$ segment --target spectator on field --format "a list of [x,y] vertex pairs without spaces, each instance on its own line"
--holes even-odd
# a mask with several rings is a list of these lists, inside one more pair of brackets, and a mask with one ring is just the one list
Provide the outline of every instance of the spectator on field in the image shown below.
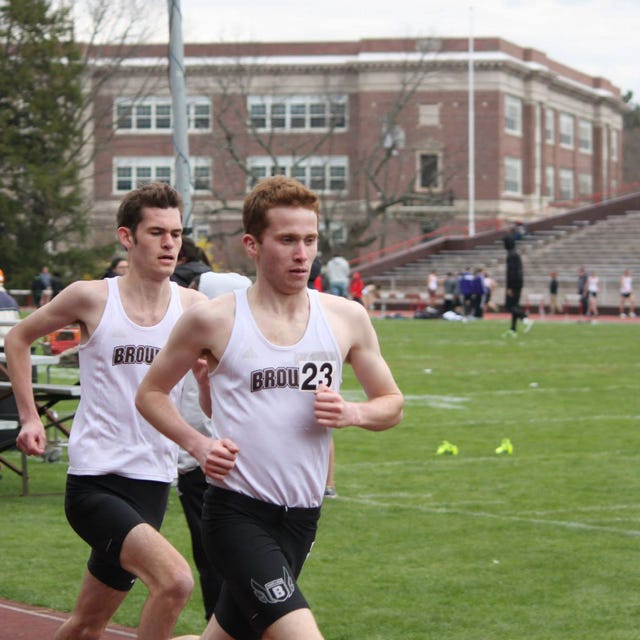
[[44,305],[50,301],[52,296],[52,277],[47,266],[43,266],[41,271],[39,275],[40,280],[42,284],[41,296],[40,301],[40,306]]
[[429,305],[435,306],[436,301],[439,282],[437,271],[434,270],[428,274],[427,281],[427,290],[429,298]]
[[350,269],[348,261],[344,257],[337,255],[332,258],[326,265],[326,273],[329,283],[329,293],[343,297],[347,297],[350,278]]
[[211,271],[211,265],[205,251],[200,247],[196,245],[192,238],[185,236],[182,240],[182,246],[178,258],[178,263],[171,278],[175,282],[184,287],[188,287],[195,277],[205,272]]
[[483,270],[480,268],[476,268],[473,273],[471,306],[472,310],[472,317],[476,319],[481,319],[483,316],[483,301],[485,294],[484,279]]
[[4,338],[14,324],[19,321],[19,306],[15,298],[8,293],[4,286],[4,273],[0,268],[0,320],[8,324],[0,324],[0,351],[4,351]]
[[522,260],[520,254],[518,253],[515,240],[511,236],[507,236],[503,239],[504,247],[507,252],[506,265],[506,285],[505,306],[511,315],[511,325],[506,335],[514,337],[517,335],[517,322],[520,318],[525,328],[525,333],[529,331],[533,325],[533,321],[528,318],[526,313],[520,305],[520,297],[524,282],[524,276]]
[[102,276],[102,279],[120,276],[122,276],[126,274],[128,270],[128,262],[126,258],[119,256],[112,259],[107,269]]
[[64,287],[60,273],[56,271],[51,274],[51,299],[55,298],[60,292]]
[[586,287],[588,297],[587,316],[593,318],[598,316],[598,303],[597,299],[599,291],[599,278],[596,272],[592,271],[588,277]]
[[580,297],[580,311],[581,315],[585,315],[588,310],[589,294],[588,296],[587,282],[588,278],[585,270],[583,266],[581,266],[578,271],[577,292]]
[[632,318],[636,318],[635,309],[635,301],[633,291],[633,281],[629,270],[625,270],[620,280],[620,317],[623,318],[627,317],[625,310],[628,305],[628,317]]
[[349,287],[349,292],[351,299],[359,303],[364,305],[363,298],[363,293],[365,285],[363,281],[359,272],[355,272],[351,280]]
[[467,267],[460,275],[458,280],[460,296],[460,302],[462,309],[461,315],[465,317],[472,316],[473,309],[474,276],[469,267]]
[[374,283],[369,283],[364,286],[362,293],[363,304],[368,311],[372,312],[374,309],[375,302],[379,297],[378,287]]
[[51,284],[51,276],[48,267],[44,266],[39,274],[35,276],[33,280],[32,279],[31,289],[34,305],[37,308],[47,303],[51,298],[52,293]]
[[483,287],[484,291],[482,307],[484,311],[495,311],[496,309],[494,302],[492,300],[492,295],[496,285],[495,281],[489,274],[486,270],[483,270]]
[[552,271],[550,274],[549,287],[550,313],[554,314],[563,312],[558,303],[558,288],[559,288],[556,271]]
[[458,299],[460,290],[458,278],[451,272],[447,272],[443,285],[444,295],[444,312],[451,311],[455,311],[458,306]]
[[322,281],[322,268],[323,270],[322,262],[320,256],[316,256],[311,266],[307,285],[309,288],[316,289],[323,292]]

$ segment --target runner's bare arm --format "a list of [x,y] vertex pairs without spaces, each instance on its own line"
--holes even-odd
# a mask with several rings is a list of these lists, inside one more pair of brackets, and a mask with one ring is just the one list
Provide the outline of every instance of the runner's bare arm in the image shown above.
[[5,348],[12,387],[18,410],[21,430],[17,440],[18,447],[29,455],[41,455],[44,451],[46,440],[43,426],[37,410],[32,390],[30,349],[33,342],[49,333],[73,323],[79,323],[82,329],[83,341],[93,331],[103,309],[106,297],[106,284],[101,281],[83,282],[79,281],[68,286],[49,302],[26,317],[13,327],[5,338]]
[[188,424],[182,417],[178,409],[169,396],[170,391],[197,362],[208,344],[209,327],[207,307],[211,305],[208,301],[193,307],[186,311],[176,324],[164,348],[158,353],[138,389],[136,397],[136,407],[147,421],[167,437],[177,443],[195,458],[208,476],[221,479],[234,465],[238,447],[230,439],[214,440],[202,434]]

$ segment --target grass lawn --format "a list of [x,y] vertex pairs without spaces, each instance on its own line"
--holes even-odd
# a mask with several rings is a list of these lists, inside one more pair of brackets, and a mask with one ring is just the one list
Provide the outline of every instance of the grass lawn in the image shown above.
[[[506,323],[491,320],[462,324],[433,320],[375,320],[382,348],[406,399],[405,420],[395,429],[377,434],[351,428],[335,432],[337,499],[326,502],[317,541],[300,580],[327,640],[596,640],[637,640],[640,578],[636,563],[640,533],[640,452],[636,430],[640,425],[638,324],[538,323],[530,334],[503,339]],[[20,479],[5,469],[0,483],[2,570],[0,574],[0,597],[67,610],[72,609],[88,552],[66,523],[63,512],[64,462],[49,464],[34,459],[30,463],[32,496],[20,497]],[[162,532],[190,559],[188,533],[177,497],[173,494]],[[203,626],[202,602],[196,589],[180,620],[175,634],[198,632]],[[137,584],[114,621],[135,627],[146,589]],[[349,369],[342,388],[349,399],[362,397]],[[459,446],[458,456],[436,456],[436,448],[445,439]],[[497,455],[494,450],[506,436],[513,442],[514,455]]]

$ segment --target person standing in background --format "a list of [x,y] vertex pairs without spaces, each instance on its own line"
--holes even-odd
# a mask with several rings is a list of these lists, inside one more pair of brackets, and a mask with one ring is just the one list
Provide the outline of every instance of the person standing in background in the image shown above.
[[355,272],[350,283],[349,288],[349,292],[351,299],[359,303],[364,305],[363,299],[364,283],[361,277],[359,272]]
[[549,288],[550,300],[550,313],[554,314],[562,312],[558,304],[558,283],[556,271],[552,271],[550,274]]
[[122,276],[126,274],[128,270],[128,260],[124,257],[118,256],[113,258],[109,265],[109,266],[102,276],[102,278],[109,278],[113,277]]
[[599,291],[599,278],[594,270],[589,275],[587,280],[586,289],[588,297],[587,316],[594,318],[598,316],[598,303],[597,299]]
[[20,318],[18,301],[6,291],[4,284],[4,273],[0,268],[0,320],[7,324],[0,325],[0,351],[4,351],[4,338],[14,324],[17,324]]
[[581,266],[578,271],[577,292],[580,297],[580,311],[581,315],[585,315],[587,313],[588,309],[589,298],[587,286],[587,275],[585,270],[583,266]]
[[347,297],[350,278],[350,269],[348,261],[343,257],[338,255],[333,257],[327,264],[325,270],[329,283],[329,291],[331,294],[343,297]]
[[506,309],[511,313],[511,325],[506,335],[513,337],[517,337],[517,322],[519,318],[522,321],[525,333],[531,330],[534,322],[528,318],[526,313],[520,305],[520,299],[524,281],[524,276],[522,260],[520,255],[517,249],[515,240],[510,235],[504,237],[503,242],[505,248],[507,252],[506,263],[506,281],[505,304]]
[[636,318],[635,309],[635,301],[633,291],[633,281],[629,270],[625,270],[620,280],[620,318],[626,318],[625,309],[628,304],[628,317],[632,318]]
[[433,307],[436,304],[437,294],[439,283],[438,275],[436,270],[434,270],[428,274],[427,283],[427,290],[429,298],[428,304]]

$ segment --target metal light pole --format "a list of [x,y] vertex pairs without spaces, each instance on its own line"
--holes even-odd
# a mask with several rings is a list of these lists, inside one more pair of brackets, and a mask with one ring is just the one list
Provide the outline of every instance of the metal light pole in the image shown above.
[[192,235],[192,216],[191,183],[188,140],[188,129],[184,61],[184,50],[182,36],[182,17],[179,0],[168,0],[169,26],[169,81],[172,100],[173,140],[175,152],[175,187],[182,197],[184,205],[183,218],[184,233],[188,236]]

